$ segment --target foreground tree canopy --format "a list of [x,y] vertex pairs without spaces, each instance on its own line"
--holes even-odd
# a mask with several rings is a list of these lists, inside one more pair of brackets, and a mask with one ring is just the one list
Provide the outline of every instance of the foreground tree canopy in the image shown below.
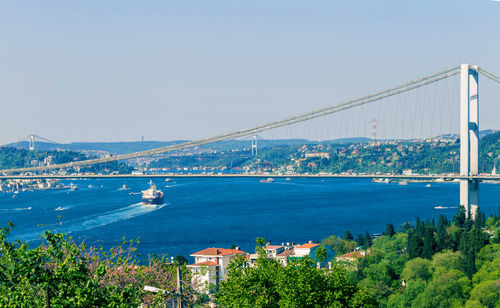
[[136,307],[142,303],[158,305],[164,300],[161,296],[147,293],[143,290],[144,285],[150,285],[170,291],[175,290],[175,268],[167,263],[165,259],[151,258],[147,266],[138,265],[137,261],[133,259],[134,249],[130,240],[106,252],[101,249],[93,249],[73,243],[70,238],[66,238],[61,234],[45,233],[43,244],[33,249],[28,248],[27,243],[18,241],[11,243],[6,240],[13,227],[10,223],[9,227],[0,229],[0,307],[44,307],[49,296],[52,307]]
[[240,257],[231,263],[227,279],[221,283],[220,291],[215,295],[219,303],[225,307],[365,307],[377,307],[376,301],[363,290],[350,283],[342,267],[335,267],[331,270],[316,269],[316,261],[307,257],[296,260],[291,260],[285,267],[277,260],[267,258],[266,253],[261,247],[256,247],[259,255],[255,267],[247,267],[245,257]]

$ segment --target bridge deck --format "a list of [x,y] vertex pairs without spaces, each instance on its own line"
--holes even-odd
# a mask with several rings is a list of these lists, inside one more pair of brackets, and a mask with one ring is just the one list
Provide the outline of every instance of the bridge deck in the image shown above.
[[446,180],[463,179],[468,179],[482,181],[489,180],[496,181],[500,181],[500,175],[486,175],[470,176],[470,177],[453,174],[429,175],[397,175],[375,174],[289,174],[291,175],[283,174],[176,174],[168,173],[166,174],[133,174],[93,175],[82,174],[60,175],[8,175],[0,176],[0,179],[85,179],[102,179],[121,178],[125,179],[132,178],[270,178],[268,177],[277,178],[377,178],[425,180],[429,180],[442,179]]

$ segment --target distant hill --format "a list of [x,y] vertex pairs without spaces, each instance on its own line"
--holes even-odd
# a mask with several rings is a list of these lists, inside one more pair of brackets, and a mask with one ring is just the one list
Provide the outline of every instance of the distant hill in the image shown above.
[[[173,141],[142,141],[120,142],[76,142],[65,144],[61,144],[45,142],[36,142],[36,150],[45,151],[65,150],[78,151],[104,151],[113,154],[125,154],[178,144],[189,140],[175,140]],[[258,147],[262,148],[282,146],[294,146],[307,144],[312,145],[321,143],[326,144],[368,143],[372,139],[363,137],[352,137],[318,141],[303,139],[274,139],[270,140],[262,139],[258,139]],[[201,146],[201,148],[221,151],[251,149],[251,140],[228,140]],[[22,149],[28,149],[29,145],[27,141],[23,141],[18,143],[7,144],[6,146],[10,146]],[[481,137],[489,136],[499,131],[490,129],[479,132]],[[457,139],[459,135],[449,134],[440,136],[451,139]]]

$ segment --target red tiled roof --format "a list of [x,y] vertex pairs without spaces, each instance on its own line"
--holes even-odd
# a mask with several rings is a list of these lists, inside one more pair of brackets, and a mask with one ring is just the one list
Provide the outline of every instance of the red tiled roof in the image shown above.
[[247,254],[249,253],[240,250],[234,249],[214,248],[208,248],[201,251],[200,251],[190,255],[193,256],[201,256],[205,255],[216,256],[234,255],[237,254]]
[[359,251],[355,251],[339,256],[339,258],[351,258],[360,257],[364,257],[364,255]]
[[315,247],[320,245],[321,244],[311,243],[307,243],[296,247],[294,248],[310,248]]
[[216,266],[218,265],[217,262],[211,261],[203,261],[205,262],[195,263],[197,264],[187,265],[192,267],[197,266]]

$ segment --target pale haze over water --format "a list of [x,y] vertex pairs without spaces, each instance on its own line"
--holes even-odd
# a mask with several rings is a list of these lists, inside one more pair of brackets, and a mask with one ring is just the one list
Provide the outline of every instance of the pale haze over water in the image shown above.
[[[61,142],[78,141],[120,141],[139,140],[142,135],[149,140],[194,139],[255,125],[342,102],[465,62],[479,65],[496,74],[500,74],[500,3],[492,1],[280,1],[63,1],[4,1],[0,3],[0,98],[3,116],[0,126],[0,144],[13,142],[33,133]],[[499,128],[500,87],[481,77],[481,128]]]

